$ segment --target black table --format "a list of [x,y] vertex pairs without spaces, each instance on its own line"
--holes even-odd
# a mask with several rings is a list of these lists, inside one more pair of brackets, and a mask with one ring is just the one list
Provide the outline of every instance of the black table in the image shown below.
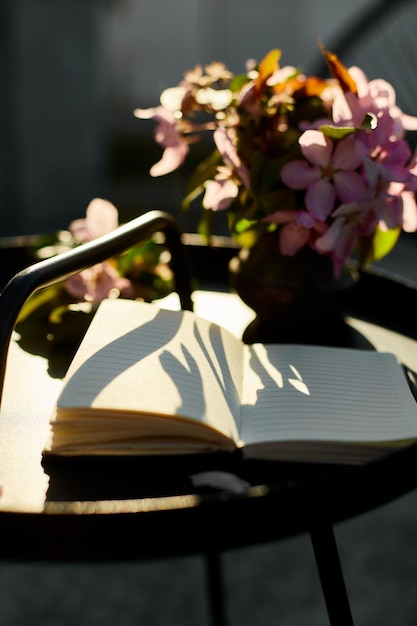
[[[303,464],[238,461],[223,455],[189,459],[177,458],[91,460],[43,462],[41,451],[48,434],[48,421],[54,401],[61,388],[61,379],[52,377],[48,360],[24,351],[13,338],[10,347],[0,421],[0,479],[4,485],[0,501],[0,528],[7,541],[1,541],[0,557],[27,560],[100,560],[141,559],[198,553],[206,555],[212,587],[213,619],[218,626],[223,623],[220,576],[217,557],[222,550],[274,540],[303,532],[311,534],[331,624],[353,624],[333,533],[335,523],[379,506],[417,487],[417,446],[411,446],[362,466]],[[343,327],[343,344],[394,352],[407,367],[412,377],[417,370],[417,329],[411,312],[417,310],[417,290],[415,286],[383,273],[365,271],[355,287]],[[195,311],[228,327],[239,336],[253,315],[235,295],[226,292],[201,290],[194,293]],[[163,302],[163,306],[180,306],[174,295]]]

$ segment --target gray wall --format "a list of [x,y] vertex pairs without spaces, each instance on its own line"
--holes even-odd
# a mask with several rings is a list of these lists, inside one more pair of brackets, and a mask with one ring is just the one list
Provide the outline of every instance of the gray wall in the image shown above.
[[1,165],[0,234],[35,232],[64,226],[69,216],[80,213],[92,195],[101,192],[103,146],[102,93],[100,66],[100,37],[98,16],[101,3],[97,0],[2,0],[2,30],[8,34],[2,45],[6,48],[3,60],[2,95],[6,99],[1,103],[2,131],[0,143]]
[[261,58],[272,46],[283,49],[285,63],[300,64],[306,68],[317,55],[316,36],[326,41],[365,6],[365,0],[291,0],[263,0],[257,3],[245,0],[0,0],[0,67],[2,82],[2,94],[0,101],[0,236],[40,232],[66,227],[71,219],[82,215],[90,199],[95,196],[106,196],[119,207],[124,219],[153,206],[176,210],[182,194],[181,180],[149,180],[146,173],[156,154],[152,139],[152,127],[133,118],[132,109],[156,104],[161,90],[178,82],[185,70],[197,64],[222,59],[235,71],[242,71],[247,57]]

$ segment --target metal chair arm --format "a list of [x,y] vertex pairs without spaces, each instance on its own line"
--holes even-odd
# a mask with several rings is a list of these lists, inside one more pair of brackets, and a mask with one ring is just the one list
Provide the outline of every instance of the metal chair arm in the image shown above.
[[108,234],[81,245],[69,251],[36,263],[18,272],[6,285],[0,295],[0,403],[3,389],[10,340],[21,308],[32,293],[41,288],[46,287],[125,250],[142,240],[148,239],[156,232],[164,233],[167,247],[171,254],[171,266],[174,274],[175,288],[178,293],[182,309],[192,310],[190,271],[181,237],[181,233],[174,218],[169,213],[153,210],[114,230]]

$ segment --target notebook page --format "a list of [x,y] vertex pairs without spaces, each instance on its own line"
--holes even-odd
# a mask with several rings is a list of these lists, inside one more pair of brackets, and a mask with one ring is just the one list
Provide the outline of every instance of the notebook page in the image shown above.
[[417,437],[417,406],[408,386],[405,376],[394,355],[367,351],[309,346],[273,345],[267,346],[256,345],[247,347],[243,405],[242,410],[242,440],[246,443],[287,440],[356,441],[385,441],[407,439]]
[[188,312],[162,310],[155,305],[119,299],[102,303],[70,368],[58,406],[64,408],[81,407],[130,412],[139,411],[150,414],[178,415],[209,423],[221,432],[236,439],[237,429],[232,413],[240,411],[240,395],[242,380],[242,344],[229,333],[208,321],[194,316]]

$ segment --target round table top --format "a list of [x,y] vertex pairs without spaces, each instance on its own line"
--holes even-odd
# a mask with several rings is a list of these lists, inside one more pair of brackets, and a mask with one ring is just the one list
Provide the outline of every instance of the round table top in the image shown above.
[[[356,466],[237,461],[220,455],[208,458],[100,459],[45,462],[41,452],[49,433],[49,417],[63,383],[51,360],[23,349],[15,335],[9,353],[0,421],[0,479],[2,486],[0,501],[0,524],[7,539],[1,542],[0,555],[7,558],[40,559],[132,559],[224,549],[261,542],[304,531],[324,520],[333,523],[379,505],[413,488],[417,483],[417,453],[413,445],[363,466]],[[411,306],[417,303],[417,292],[415,287],[384,276],[364,276],[358,297],[358,310],[351,310],[344,321],[352,344],[392,352],[413,372],[417,372],[417,334],[412,334]],[[254,315],[235,294],[213,291],[195,291],[194,297],[195,312],[226,327],[239,337]],[[158,304],[170,308],[178,308],[176,297],[170,296]],[[388,318],[387,299],[395,298],[395,314]]]

